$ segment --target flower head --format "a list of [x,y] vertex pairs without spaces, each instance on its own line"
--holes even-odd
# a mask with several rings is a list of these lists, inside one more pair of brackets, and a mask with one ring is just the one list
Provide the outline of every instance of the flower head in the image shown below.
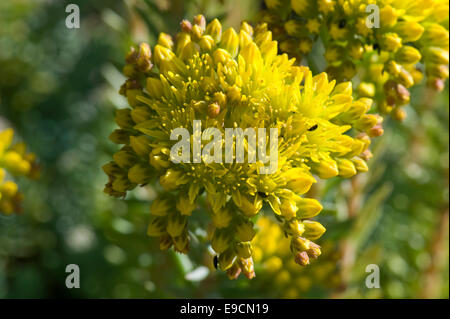
[[327,63],[327,74],[339,81],[355,80],[360,85],[356,91],[359,97],[370,97],[376,100],[379,112],[393,113],[395,118],[403,118],[401,107],[409,102],[409,88],[420,82],[425,73],[427,77],[427,85],[441,91],[448,76],[449,50],[448,15],[448,0],[424,0],[418,1],[396,0],[354,0],[350,1],[336,0],[291,0],[280,3],[276,6],[268,5],[273,1],[266,1],[267,10],[261,11],[260,20],[268,25],[268,29],[273,31],[275,39],[280,42],[280,49],[299,61],[303,56],[307,57],[314,45],[306,46],[305,39],[314,42],[321,42],[325,48],[324,56]]
[[[312,259],[320,255],[320,247],[312,242],[324,234],[325,228],[311,219],[323,209],[319,202],[304,196],[317,178],[348,177],[367,170],[364,157],[370,142],[366,134],[380,122],[377,116],[366,114],[372,104],[369,99],[352,100],[352,84],[329,81],[325,73],[314,76],[308,68],[299,66],[285,54],[279,55],[277,44],[270,31],[255,30],[245,22],[237,32],[231,28],[224,30],[219,21],[215,20],[206,25],[202,16],[197,16],[193,23],[183,22],[181,32],[173,39],[165,34],[161,35],[157,45],[151,50],[146,43],[129,52],[124,70],[129,77],[120,92],[126,96],[131,108],[116,111],[116,122],[120,127],[110,135],[111,140],[123,146],[103,168],[109,178],[104,192],[117,197],[124,196],[127,191],[156,179],[164,189],[150,208],[151,220],[148,230],[148,235],[159,237],[162,250],[173,246],[176,251],[186,253],[189,249],[188,223],[200,203],[199,198],[205,192],[212,223],[216,226],[210,240],[212,247],[218,255],[218,267],[234,277],[242,273],[251,279],[254,275],[251,242],[255,234],[253,222],[265,204],[278,216],[286,233],[292,238],[294,256],[305,251]],[[241,145],[247,154],[243,163],[232,161],[237,156],[239,143],[233,140],[231,163],[222,151],[222,142],[211,144],[203,137],[199,145],[195,142],[197,126],[204,128],[214,128],[224,136],[227,128],[246,130],[252,128],[276,129],[275,148],[263,147],[263,153],[275,155],[278,164],[274,172],[262,174],[265,165],[259,156],[257,161],[248,160],[256,150],[252,149],[251,137],[246,135]],[[170,136],[177,128],[184,128],[193,133],[187,146],[188,158],[175,160],[171,150],[177,142]],[[267,144],[267,137],[258,133],[258,146]],[[347,133],[352,129],[366,133],[354,138]],[[211,156],[218,156],[219,161],[209,161]],[[303,239],[304,245],[294,244]]]
[[35,162],[35,155],[32,153],[26,153],[26,147],[24,143],[19,143],[12,145],[12,143],[14,132],[12,129],[7,129],[0,132],[0,212],[7,215],[21,211],[21,206],[20,206],[23,196],[19,191],[16,183],[10,180],[6,180],[7,175],[18,176],[25,176],[31,178],[37,177],[39,169]]

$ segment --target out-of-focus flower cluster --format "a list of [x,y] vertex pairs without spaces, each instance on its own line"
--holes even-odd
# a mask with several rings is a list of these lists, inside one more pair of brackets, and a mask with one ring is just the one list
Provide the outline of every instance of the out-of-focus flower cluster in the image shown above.
[[0,212],[7,215],[17,212],[21,212],[21,206],[20,206],[23,196],[19,191],[17,184],[13,181],[7,179],[7,175],[18,176],[25,176],[29,178],[36,178],[38,174],[38,167],[35,162],[36,158],[35,154],[26,152],[26,147],[24,143],[19,143],[12,145],[12,143],[14,132],[12,129],[7,129],[0,132]]
[[[182,31],[174,38],[162,32],[152,53],[149,45],[144,43],[129,52],[123,72],[129,78],[119,92],[127,97],[130,108],[117,110],[116,121],[120,128],[111,133],[110,140],[123,146],[103,168],[109,179],[104,192],[120,198],[139,185],[144,185],[157,178],[163,190],[150,206],[151,219],[147,234],[160,238],[161,250],[173,247],[177,252],[187,253],[189,249],[188,220],[201,202],[199,198],[205,191],[210,217],[215,228],[211,241],[212,247],[217,254],[218,268],[227,271],[230,278],[236,278],[241,272],[251,279],[254,275],[251,241],[255,234],[253,221],[266,203],[281,220],[283,230],[291,240],[290,247],[297,263],[304,266],[321,254],[320,247],[313,242],[323,234],[325,229],[319,222],[309,220],[321,211],[322,205],[315,199],[302,197],[316,180],[313,174],[324,179],[339,176],[346,178],[367,170],[366,160],[370,157],[370,135],[380,135],[380,117],[367,113],[373,102],[367,98],[352,100],[352,84],[347,82],[336,85],[323,73],[313,76],[308,68],[295,65],[295,59],[289,59],[286,54],[278,55],[277,42],[272,40],[272,33],[263,29],[254,30],[249,24],[243,23],[238,33],[232,28],[225,30],[217,19],[207,25],[204,16],[195,16],[193,23],[185,20],[181,24]],[[278,170],[272,174],[259,174],[262,163],[247,161],[252,151],[248,137],[244,142],[247,153],[244,163],[227,163],[221,154],[222,163],[204,161],[209,157],[194,148],[193,155],[203,159],[202,163],[183,162],[173,163],[169,149],[178,141],[170,140],[172,130],[182,127],[193,133],[193,120],[200,120],[202,128],[217,128],[224,134],[224,128],[278,128]],[[352,129],[362,132],[356,138],[346,134]],[[223,146],[214,144],[214,154]],[[267,148],[267,154],[277,150]],[[258,136],[258,141],[269,138]],[[203,147],[209,142],[202,140]]]
[[405,117],[405,111],[399,107],[408,103],[410,98],[409,88],[422,81],[423,73],[427,76],[427,84],[437,90],[442,90],[449,73],[448,67],[449,59],[449,35],[448,28],[449,6],[448,0],[421,0],[417,1],[393,0],[264,0],[268,10],[261,11],[260,20],[266,23],[269,29],[273,31],[274,38],[280,42],[280,50],[299,60],[310,53],[316,43],[321,42],[325,48],[324,57],[327,63],[326,71],[329,76],[340,81],[354,80],[358,85],[356,92],[361,97],[370,97],[376,100],[379,111],[383,113],[392,113],[399,121]]
[[339,252],[336,248],[334,243],[327,241],[323,243],[321,260],[312,267],[308,268],[301,268],[296,265],[290,257],[290,246],[289,241],[284,235],[282,231],[274,221],[267,217],[261,217],[257,223],[259,229],[252,244],[254,248],[254,257],[256,268],[262,267],[262,274],[258,279],[263,285],[269,283],[275,288],[273,297],[282,298],[296,298],[305,297],[306,292],[310,291],[312,286],[324,289],[335,289],[339,287],[341,281],[338,264],[341,257]]

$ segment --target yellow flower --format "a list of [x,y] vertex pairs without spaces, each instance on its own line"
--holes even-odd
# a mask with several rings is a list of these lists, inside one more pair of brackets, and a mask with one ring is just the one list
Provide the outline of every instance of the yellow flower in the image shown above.
[[[318,223],[306,220],[319,214],[322,207],[318,201],[302,197],[316,181],[314,174],[327,178],[338,175],[348,176],[351,166],[354,173],[366,170],[367,166],[352,164],[365,161],[360,155],[369,147],[359,138],[353,138],[346,134],[353,127],[357,126],[369,132],[371,121],[360,123],[371,105],[365,100],[353,101],[351,84],[330,82],[325,72],[314,76],[308,68],[299,66],[285,54],[279,55],[277,42],[272,39],[272,33],[262,27],[255,30],[245,22],[238,31],[231,29],[224,30],[217,19],[205,26],[203,17],[197,16],[192,23],[186,21],[182,22],[182,30],[173,40],[164,34],[152,50],[145,43],[127,55],[127,73],[129,77],[119,92],[127,97],[131,108],[117,112],[116,121],[119,127],[110,137],[112,141],[123,146],[103,168],[109,179],[104,192],[120,198],[137,186],[157,180],[164,190],[151,205],[152,218],[148,230],[150,236],[160,237],[160,248],[167,249],[173,245],[176,251],[187,253],[189,246],[188,228],[190,217],[202,202],[198,199],[205,193],[212,223],[215,227],[211,237],[211,244],[218,257],[218,266],[232,278],[242,273],[251,279],[254,275],[252,240],[255,234],[253,222],[264,206],[271,208],[281,221],[281,228],[288,229],[293,239],[302,236],[311,243],[308,252],[313,259],[320,254],[320,248],[311,241],[320,237],[326,229]],[[277,159],[277,167],[269,174],[263,174],[266,165],[258,156],[258,161],[233,161],[241,144],[247,160],[256,150],[252,149],[249,134],[239,144],[236,136],[229,163],[227,152],[222,152],[223,143],[198,138],[200,134],[197,128],[214,128],[225,137],[226,129],[274,129],[278,134],[274,136],[276,148],[267,147],[267,156]],[[189,133],[187,146],[174,153],[170,151],[179,141],[170,137],[177,128],[185,128]],[[324,164],[333,167],[333,174],[325,173]],[[266,140],[258,132],[258,144]],[[357,117],[353,110],[363,104]],[[293,250],[294,257],[302,251]],[[217,155],[218,161],[208,161]],[[272,5],[279,6],[275,0]]]
[[15,182],[4,179],[7,177],[8,173],[13,176],[25,176],[29,178],[37,178],[39,171],[39,169],[35,162],[36,156],[32,153],[26,153],[26,147],[24,143],[19,143],[12,145],[12,143],[14,132],[12,129],[7,129],[0,132],[0,213],[9,215],[15,212],[21,212],[21,202],[24,196],[18,191],[18,186]]

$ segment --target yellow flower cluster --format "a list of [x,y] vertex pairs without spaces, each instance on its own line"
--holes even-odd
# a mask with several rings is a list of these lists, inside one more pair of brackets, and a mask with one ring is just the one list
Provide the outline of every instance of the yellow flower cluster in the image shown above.
[[328,65],[325,72],[339,81],[354,80],[358,85],[357,92],[360,97],[370,97],[376,99],[379,110],[384,113],[392,113],[396,119],[403,119],[405,115],[401,106],[409,102],[410,94],[408,89],[421,81],[425,72],[428,85],[438,90],[443,90],[444,82],[448,77],[449,49],[449,35],[448,28],[449,6],[448,0],[306,0],[264,0],[268,9],[261,12],[260,19],[268,24],[269,29],[273,31],[275,39],[280,42],[280,49],[291,56],[299,58],[308,54],[316,43],[322,43],[325,49],[324,57]]
[[[371,106],[371,99],[353,100],[351,83],[336,84],[323,73],[313,76],[308,68],[299,66],[285,54],[279,55],[277,43],[269,30],[255,30],[245,22],[237,32],[232,28],[224,30],[217,19],[207,25],[204,16],[195,16],[193,23],[185,20],[181,24],[181,32],[174,38],[162,32],[153,51],[145,42],[127,55],[124,73],[128,79],[119,92],[126,96],[131,108],[121,109],[116,112],[116,121],[119,126],[109,137],[112,141],[123,146],[103,168],[109,179],[104,192],[117,197],[125,196],[128,191],[157,179],[163,190],[150,206],[151,219],[147,234],[160,238],[161,250],[173,247],[177,252],[187,253],[189,249],[188,220],[201,202],[199,198],[206,192],[206,206],[215,229],[210,243],[217,254],[218,267],[227,272],[230,278],[236,278],[241,272],[251,279],[254,275],[251,241],[255,234],[253,221],[266,203],[281,220],[283,230],[291,239],[291,247],[297,264],[307,265],[310,259],[320,256],[320,247],[313,242],[323,234],[325,229],[319,222],[309,220],[321,211],[322,205],[315,199],[302,197],[316,180],[313,174],[324,179],[339,176],[346,178],[367,170],[366,159],[371,156],[368,148],[370,141],[369,135],[380,131],[380,117],[367,113]],[[216,128],[224,133],[225,128],[276,128],[278,132],[278,170],[272,174],[259,174],[262,163],[206,163],[174,163],[170,157],[171,147],[178,141],[170,140],[172,130],[181,127],[193,132],[193,120],[199,120],[204,128]],[[347,133],[352,129],[363,133],[354,138]]]
[[266,216],[260,218],[257,222],[258,231],[252,243],[254,250],[254,260],[256,268],[260,268],[263,270],[262,275],[258,277],[258,282],[263,285],[270,283],[270,285],[276,288],[273,297],[278,298],[287,298],[292,299],[305,297],[305,294],[313,287],[331,288],[335,289],[339,287],[341,281],[338,264],[341,258],[340,252],[336,249],[335,244],[329,241],[325,241],[322,246],[322,254],[320,262],[309,268],[300,268],[290,257],[290,243],[276,223]]
[[23,195],[18,191],[18,187],[16,183],[10,180],[5,180],[7,173],[11,174],[13,176],[26,176],[30,178],[36,178],[38,173],[38,168],[35,162],[35,155],[32,153],[26,153],[26,147],[24,143],[19,143],[12,145],[12,141],[14,133],[13,129],[7,129],[0,132],[0,212],[7,215],[21,211],[21,207],[20,205]]

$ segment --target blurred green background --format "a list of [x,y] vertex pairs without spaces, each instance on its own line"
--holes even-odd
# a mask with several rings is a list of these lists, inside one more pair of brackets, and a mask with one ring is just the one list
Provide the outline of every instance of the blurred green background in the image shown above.
[[[209,21],[218,16],[226,26],[238,27],[241,20],[252,20],[261,6],[260,0],[164,0],[92,1],[11,0],[0,2],[0,128],[13,127],[19,140],[25,141],[31,151],[35,152],[42,167],[41,178],[36,181],[18,180],[25,197],[23,215],[0,216],[0,298],[155,298],[252,297],[357,298],[449,298],[448,193],[449,132],[448,82],[444,92],[436,94],[423,87],[413,89],[412,105],[407,107],[408,118],[402,123],[385,120],[385,134],[373,144],[375,157],[371,162],[371,171],[349,181],[336,179],[318,187],[317,194],[326,205],[321,220],[328,230],[319,243],[327,247],[323,256],[309,268],[288,275],[282,271],[270,272],[264,257],[256,266],[256,278],[250,281],[244,278],[232,281],[212,267],[213,254],[206,252],[206,234],[199,229],[192,229],[192,251],[189,256],[159,251],[157,241],[146,236],[150,201],[156,194],[151,187],[136,190],[124,200],[111,198],[102,192],[107,179],[101,169],[117,148],[107,137],[114,128],[114,109],[127,106],[126,100],[117,93],[124,79],[121,73],[125,54],[131,45],[144,41],[154,44],[159,32],[176,33],[181,20],[202,13]],[[66,29],[66,7],[71,2],[80,6],[81,29]],[[81,288],[67,290],[65,269],[68,264],[80,265]],[[381,279],[380,289],[368,289],[365,285],[367,264],[379,264]]]

